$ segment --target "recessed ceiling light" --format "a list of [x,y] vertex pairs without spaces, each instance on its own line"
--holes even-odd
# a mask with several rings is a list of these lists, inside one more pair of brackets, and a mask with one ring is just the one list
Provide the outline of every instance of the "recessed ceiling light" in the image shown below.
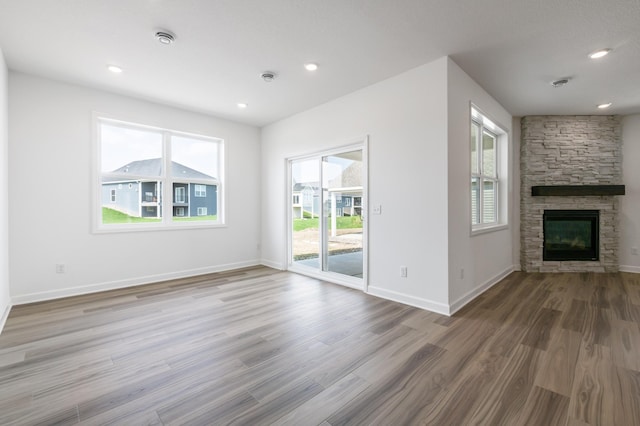
[[276,77],[276,74],[272,72],[268,71],[261,73],[261,78],[266,82],[268,83],[273,81]]
[[123,72],[123,70],[121,67],[114,65],[107,65],[107,69],[111,72],[113,73],[117,73],[118,74]]
[[241,109],[244,109],[248,107],[248,104],[246,103],[237,103],[237,107]]
[[318,69],[318,65],[315,63],[308,63],[304,65],[305,69],[309,71],[315,71]]
[[597,105],[597,108],[601,109],[605,109],[610,107],[613,104],[610,102],[606,103],[605,103]]
[[557,88],[562,87],[567,84],[568,84],[569,80],[568,78],[563,78],[565,79],[561,79],[553,81],[550,83],[553,87]]
[[589,54],[589,58],[594,59],[602,58],[603,57],[609,54],[612,50],[611,48],[604,48],[606,49],[601,49],[593,52]]
[[160,43],[167,45],[172,44],[175,40],[175,36],[171,33],[167,31],[160,31],[156,32],[155,37]]

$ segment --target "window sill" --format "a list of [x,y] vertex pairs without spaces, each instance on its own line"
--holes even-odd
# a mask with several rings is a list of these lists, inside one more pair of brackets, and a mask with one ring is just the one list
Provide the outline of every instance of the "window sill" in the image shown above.
[[471,232],[471,237],[478,235],[490,233],[505,230],[509,228],[508,224],[498,224],[496,225],[489,225],[474,227],[472,227]]
[[94,228],[93,233],[98,234],[125,233],[159,231],[174,231],[179,230],[204,229],[225,228],[228,226],[223,223],[211,223],[207,224],[201,223],[199,224],[174,224],[170,226],[157,225],[141,226],[111,226]]

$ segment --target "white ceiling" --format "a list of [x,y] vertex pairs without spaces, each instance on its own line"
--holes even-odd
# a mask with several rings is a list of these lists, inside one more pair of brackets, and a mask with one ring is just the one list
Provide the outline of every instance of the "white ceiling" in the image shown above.
[[[448,55],[514,115],[553,114],[619,114],[640,113],[640,0],[54,0],[0,0],[0,45],[10,69],[126,94],[260,126],[268,124],[436,59]],[[153,36],[160,28],[176,34],[176,42],[168,47],[157,42]],[[596,62],[586,54],[603,47],[615,48],[610,55]],[[277,72],[277,79],[267,85],[258,76],[265,70]],[[554,89],[549,82],[564,77],[572,78],[569,85]],[[125,71],[119,76],[106,71],[106,64],[120,65]],[[302,64],[313,61],[321,67],[314,74],[305,70]],[[613,106],[605,112],[596,109],[596,104],[613,101]],[[237,109],[238,101],[250,104],[246,110]]]

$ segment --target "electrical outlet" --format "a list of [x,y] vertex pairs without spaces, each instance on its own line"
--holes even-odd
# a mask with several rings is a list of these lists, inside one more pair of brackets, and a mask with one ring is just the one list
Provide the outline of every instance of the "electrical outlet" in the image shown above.
[[372,207],[372,214],[377,215],[381,215],[382,213],[382,206],[380,205],[376,205]]
[[400,269],[400,276],[404,278],[408,277],[407,276],[407,267],[405,266],[401,266]]
[[60,274],[65,273],[65,269],[66,269],[64,264],[57,264],[56,263],[55,268],[56,273]]
[[638,252],[638,247],[632,247],[631,249],[631,253],[632,255],[636,255],[640,254]]

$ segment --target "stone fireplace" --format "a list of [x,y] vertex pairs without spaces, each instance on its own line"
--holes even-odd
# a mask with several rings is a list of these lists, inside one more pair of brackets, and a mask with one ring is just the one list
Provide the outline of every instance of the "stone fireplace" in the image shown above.
[[[521,254],[522,270],[532,272],[618,272],[619,232],[619,196],[625,192],[622,185],[621,130],[620,118],[614,116],[530,116],[522,118],[521,170]],[[574,219],[555,217],[546,223],[555,231],[565,230],[565,236],[553,236],[554,242],[545,239],[545,216],[553,215],[553,212],[574,212]],[[580,216],[598,216],[594,225],[578,224]],[[593,232],[598,232],[593,240],[586,241],[587,235],[591,238]],[[587,253],[586,247],[590,244],[598,244]]]
[[544,237],[543,252],[543,261],[599,261],[599,211],[595,210],[545,210],[543,217],[543,233]]

